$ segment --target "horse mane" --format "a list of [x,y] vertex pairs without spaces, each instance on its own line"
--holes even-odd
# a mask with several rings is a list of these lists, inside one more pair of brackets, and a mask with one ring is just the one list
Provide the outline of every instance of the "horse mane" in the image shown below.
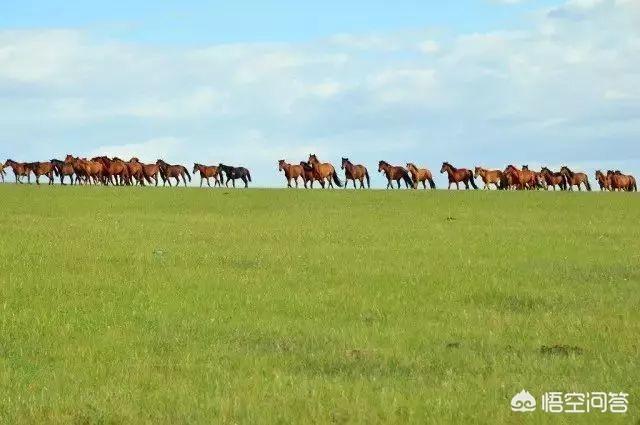
[[448,167],[453,171],[457,171],[457,168],[453,166],[453,165],[446,161],[444,163],[443,161],[443,166],[447,166]]
[[570,169],[566,166],[563,166],[562,169],[565,169],[569,175],[569,176],[573,177],[575,173]]
[[380,159],[379,164],[383,165],[390,166],[390,164],[383,160],[381,160]]

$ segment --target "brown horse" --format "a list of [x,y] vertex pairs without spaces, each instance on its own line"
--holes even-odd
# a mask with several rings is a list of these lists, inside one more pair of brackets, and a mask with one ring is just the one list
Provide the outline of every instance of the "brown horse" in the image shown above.
[[528,171],[528,167],[522,170],[517,169],[514,165],[509,165],[502,173],[507,176],[511,179],[510,188],[514,188],[518,190],[534,189],[538,186],[538,181],[534,173],[529,170]]
[[420,182],[423,184],[423,188],[426,189],[426,182],[428,181],[431,189],[435,189],[436,187],[431,171],[428,169],[418,169],[415,164],[411,163],[407,163],[407,168],[411,176],[413,183],[415,189],[417,189]]
[[4,165],[11,168],[14,174],[16,183],[23,184],[22,177],[27,177],[28,182],[30,185],[30,179],[31,169],[27,163],[20,163],[16,162],[11,159],[7,159]]
[[370,188],[370,177],[368,171],[366,167],[362,165],[355,165],[351,163],[349,159],[343,157],[342,162],[341,169],[345,170],[345,183],[344,188],[346,189],[348,185],[348,181],[352,179],[354,190],[356,187],[356,180],[360,181],[360,188],[363,189],[365,188],[365,179],[367,184],[367,188]]
[[102,177],[104,178],[103,183],[122,186],[123,185],[129,185],[131,181],[127,164],[119,158],[110,159],[104,155],[99,157],[95,157],[90,160],[93,162],[100,162],[103,167],[103,173]]
[[490,170],[480,167],[475,167],[475,171],[474,176],[476,178],[480,177],[484,183],[484,189],[489,190],[491,184],[495,185],[496,189],[501,189],[501,182],[503,178],[503,172],[500,170]]
[[605,174],[600,170],[596,170],[595,175],[596,180],[598,183],[601,191],[607,191],[611,190],[611,185],[610,176],[606,174]]
[[150,185],[154,182],[156,187],[158,186],[159,177],[158,177],[160,170],[158,164],[145,164],[141,162],[137,157],[132,157],[129,162],[131,164],[139,164],[141,168],[141,175],[142,179],[146,181],[146,183]]
[[318,177],[316,179],[316,175],[314,172],[314,168],[307,162],[301,161],[299,165],[303,168],[303,174],[302,174],[304,182],[305,190],[307,187],[307,183],[310,182],[310,188],[313,189],[313,182],[318,181],[323,189],[325,188],[325,180]]
[[459,183],[463,182],[467,191],[469,188],[469,183],[474,189],[478,189],[475,183],[474,178],[473,172],[471,170],[464,168],[458,169],[454,167],[448,162],[443,162],[440,172],[443,173],[447,172],[449,184],[448,188],[450,191],[452,183],[455,183],[458,190],[459,190]]
[[[292,179],[295,183],[295,187],[298,188],[298,178],[301,178],[306,188],[306,179],[304,175],[305,171],[302,165],[295,165],[287,163],[284,159],[280,159],[278,163],[279,169],[278,167],[279,172],[285,171],[284,172],[287,183],[287,187],[292,188],[291,181]],[[311,167],[311,173],[313,173],[313,169]]]
[[160,175],[163,180],[163,187],[168,182],[171,188],[171,178],[176,178],[176,187],[178,187],[180,183],[180,178],[181,176],[186,188],[187,184],[185,174],[191,182],[191,177],[187,170],[184,166],[180,165],[171,165],[167,163],[160,159],[158,159],[156,163],[159,167]]
[[28,164],[36,178],[36,184],[40,185],[39,180],[40,176],[45,175],[49,180],[48,184],[53,186],[54,182],[54,174],[57,175],[56,168],[52,162],[36,162]]
[[314,173],[314,177],[317,181],[318,179],[327,180],[329,188],[334,188],[333,183],[335,183],[338,187],[342,187],[342,184],[337,174],[333,165],[329,163],[321,163],[315,154],[309,154],[308,162],[313,168]]
[[573,186],[577,186],[579,191],[581,191],[581,184],[585,185],[587,191],[591,191],[591,186],[589,182],[587,174],[581,172],[575,173],[566,166],[562,166],[560,172],[564,175],[567,182],[568,189],[573,192]]
[[378,172],[383,172],[388,180],[387,189],[393,189],[392,181],[396,181],[398,189],[402,188],[401,187],[401,180],[404,180],[406,188],[415,188],[414,183],[410,176],[408,172],[404,167],[398,166],[393,166],[385,161],[381,160],[379,163]]
[[555,192],[557,185],[562,191],[566,190],[567,186],[566,180],[563,174],[558,172],[553,172],[547,167],[542,167],[540,174],[545,183],[547,191],[551,186]]
[[196,172],[200,172],[200,188],[203,184],[203,180],[206,180],[208,187],[211,187],[210,182],[210,178],[214,178],[214,187],[220,186],[221,188],[223,182],[221,182],[222,175],[219,171],[218,167],[214,166],[206,166],[198,163],[194,163],[194,167],[192,172],[195,176]]
[[138,184],[139,185],[144,186],[144,177],[141,163],[130,160],[126,161],[114,156],[113,161],[122,163],[126,166],[127,170],[124,177],[126,181],[124,182],[128,185]]
[[72,164],[64,163],[66,162],[56,159],[52,159],[50,161],[53,165],[55,169],[55,174],[59,176],[61,185],[65,185],[64,181],[64,177],[69,176],[71,181],[72,186],[74,182],[73,180],[74,170]]
[[537,172],[532,170],[530,170],[528,165],[523,165],[522,167],[522,171],[525,172],[530,172],[533,176],[530,189],[546,189],[546,182],[543,178],[541,174],[541,172]]
[[637,191],[637,185],[635,177],[631,175],[626,175],[618,171],[608,171],[608,175],[610,182],[610,187],[612,191],[630,191],[628,192]]

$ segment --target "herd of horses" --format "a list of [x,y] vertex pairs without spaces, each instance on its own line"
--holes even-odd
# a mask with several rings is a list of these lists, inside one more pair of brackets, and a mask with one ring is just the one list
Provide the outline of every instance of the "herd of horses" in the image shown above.
[[[64,160],[53,159],[45,162],[20,163],[9,159],[4,163],[0,163],[0,177],[4,183],[7,166],[12,169],[17,183],[22,183],[25,176],[29,184],[33,173],[36,183],[40,184],[40,177],[45,176],[50,184],[54,184],[54,177],[58,177],[63,186],[67,177],[70,184],[107,185],[121,186],[130,185],[159,185],[160,179],[164,185],[172,186],[172,178],[178,187],[182,181],[185,187],[192,177],[186,167],[167,163],[160,159],[150,164],[142,163],[136,156],[128,161],[115,157],[100,156],[89,159],[67,155]],[[476,166],[474,170],[455,167],[447,162],[443,162],[440,172],[448,177],[448,190],[454,186],[459,190],[461,182],[466,189],[478,189],[475,179],[481,179],[485,189],[495,188],[499,190],[575,190],[592,190],[587,174],[573,171],[564,165],[556,172],[544,167],[539,171],[534,171],[524,164],[520,169],[511,164],[503,170],[491,170]],[[347,158],[342,157],[341,168],[344,172],[345,180],[344,185],[332,163],[320,161],[315,154],[310,154],[307,161],[291,164],[282,159],[278,163],[278,170],[284,173],[288,187],[299,187],[299,181],[307,188],[312,188],[316,182],[323,188],[348,187],[350,180],[355,188],[370,188],[370,176],[366,166],[359,164],[354,164]],[[387,180],[387,189],[401,188],[403,183],[407,189],[436,188],[432,172],[427,168],[418,168],[414,163],[408,163],[404,166],[392,165],[385,161],[378,161],[378,172],[383,173]],[[230,181],[235,188],[235,180],[241,180],[246,188],[251,180],[250,171],[244,167],[234,167],[222,164],[208,166],[195,163],[192,174],[200,173],[200,188],[205,181],[210,188],[212,178],[215,186],[228,186]],[[594,174],[601,190],[616,191],[637,191],[636,179],[617,170],[598,171]]]
[[[111,158],[101,156],[88,159],[67,155],[64,160],[54,159],[44,162],[17,162],[9,159],[4,163],[0,163],[0,179],[5,182],[5,168],[11,168],[14,174],[16,183],[23,183],[24,178],[31,184],[31,173],[35,176],[36,184],[40,185],[40,177],[48,177],[48,184],[54,184],[54,177],[59,177],[61,185],[65,185],[65,179],[71,184],[104,185],[124,186],[129,185],[153,185],[158,186],[161,179],[163,186],[172,186],[172,179],[175,179],[175,185],[179,186],[182,180],[185,188],[192,178],[187,168],[182,165],[173,165],[159,159],[155,163],[149,164],[142,163],[136,156],[127,162],[117,157]],[[206,166],[194,163],[193,173],[199,172],[201,177],[201,187],[205,180],[210,187],[210,179],[214,177],[215,185],[221,185],[226,182],[227,188],[230,180],[235,188],[235,180],[239,179],[243,181],[246,188],[251,180],[250,171],[243,167],[234,167],[222,164],[215,166]]]

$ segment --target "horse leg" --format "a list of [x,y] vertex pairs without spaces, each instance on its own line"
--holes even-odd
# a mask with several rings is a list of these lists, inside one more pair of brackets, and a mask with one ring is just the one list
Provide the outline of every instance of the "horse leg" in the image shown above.
[[243,176],[242,179],[245,185],[245,188],[248,188],[248,180],[246,176]]
[[233,188],[237,187],[235,185],[235,179],[232,179],[232,184]]

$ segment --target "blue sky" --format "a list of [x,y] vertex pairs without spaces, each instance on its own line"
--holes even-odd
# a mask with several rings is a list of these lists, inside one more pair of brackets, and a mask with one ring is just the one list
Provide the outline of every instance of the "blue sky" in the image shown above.
[[[640,175],[640,2],[633,0],[489,0],[445,2],[317,2],[308,6],[300,2],[166,2],[134,1],[89,2],[57,1],[4,1],[0,7],[0,156],[21,160],[43,160],[71,153],[82,156],[105,154],[154,161],[158,157],[187,164],[224,162],[249,166],[260,186],[283,184],[275,168],[280,157],[296,163],[312,152],[336,164],[342,155],[374,168],[380,158],[400,165],[412,161],[437,171],[444,160],[467,167],[478,165],[501,168],[510,163],[557,167],[563,163],[592,174],[596,168],[618,168]],[[384,187],[381,177],[374,177],[375,186]]]

